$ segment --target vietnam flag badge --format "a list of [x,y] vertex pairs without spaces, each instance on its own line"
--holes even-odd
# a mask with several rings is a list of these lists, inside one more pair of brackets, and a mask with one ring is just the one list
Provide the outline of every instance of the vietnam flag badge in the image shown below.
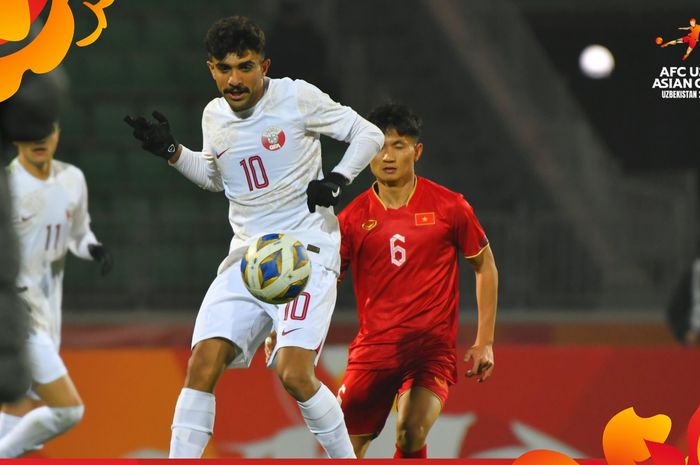
[[423,226],[434,225],[436,220],[435,219],[435,212],[426,212],[422,213],[415,213],[415,226]]

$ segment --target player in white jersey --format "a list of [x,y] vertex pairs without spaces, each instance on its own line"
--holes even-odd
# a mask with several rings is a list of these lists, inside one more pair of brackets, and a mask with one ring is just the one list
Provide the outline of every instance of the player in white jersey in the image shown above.
[[[230,203],[229,218],[234,234],[229,251],[202,303],[195,326],[186,380],[176,406],[172,428],[170,457],[200,457],[213,431],[215,408],[213,391],[219,377],[227,367],[247,367],[253,355],[273,327],[277,330],[279,342],[271,360],[284,387],[297,402],[308,427],[331,457],[354,457],[341,410],[332,392],[314,376],[314,366],[325,339],[335,303],[340,241],[338,223],[333,211],[343,187],[357,176],[383,144],[383,133],[348,107],[338,104],[314,86],[302,80],[266,78],[270,62],[264,53],[265,37],[259,27],[246,18],[237,16],[216,21],[207,34],[208,66],[222,96],[210,102],[203,112],[203,151],[194,152],[178,144],[170,133],[167,119],[154,111],[155,123],[140,117],[127,119],[144,148],[160,156],[202,188],[224,192]],[[305,245],[313,263],[309,285],[296,301],[290,318],[285,309],[257,301],[244,287],[239,268],[244,251],[253,239],[264,233],[290,233]],[[351,143],[340,162],[325,178],[321,168],[321,148],[319,138],[321,134]]]
[[91,230],[87,204],[87,188],[83,174],[77,167],[53,159],[59,139],[60,130],[57,123],[51,121],[48,127],[34,126],[35,135],[13,136],[19,154],[7,168],[13,211],[13,222],[20,242],[20,271],[17,284],[30,315],[30,334],[26,344],[33,383],[27,398],[15,404],[4,405],[0,418],[0,458],[16,457],[38,447],[51,438],[68,430],[81,420],[84,410],[82,401],[59,354],[61,321],[62,281],[67,250],[82,259],[100,261],[102,274],[109,272],[112,265],[112,257],[105,247],[98,242]]

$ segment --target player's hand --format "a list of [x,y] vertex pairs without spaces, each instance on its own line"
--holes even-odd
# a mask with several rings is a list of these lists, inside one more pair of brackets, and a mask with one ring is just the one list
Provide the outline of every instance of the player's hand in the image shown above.
[[270,334],[265,340],[264,347],[265,359],[265,363],[268,364],[271,356],[273,352],[276,345],[276,332],[273,330]]
[[465,355],[464,360],[466,363],[473,359],[473,366],[465,373],[467,378],[477,377],[478,382],[484,382],[492,375],[494,368],[494,359],[492,345],[490,344],[479,345],[477,344],[470,348]]
[[148,120],[142,116],[133,117],[128,115],[124,118],[125,122],[134,129],[133,136],[142,142],[142,148],[162,158],[168,160],[176,154],[179,145],[171,133],[169,123],[166,117],[155,110],[152,114],[156,121]]
[[337,205],[344,186],[350,183],[344,176],[334,172],[332,172],[322,180],[314,180],[310,182],[307,188],[307,203],[310,213],[315,212],[317,206],[329,207]]
[[93,259],[101,264],[100,272],[102,276],[106,275],[112,270],[113,266],[113,258],[110,252],[104,245],[100,244],[88,244],[88,250]]

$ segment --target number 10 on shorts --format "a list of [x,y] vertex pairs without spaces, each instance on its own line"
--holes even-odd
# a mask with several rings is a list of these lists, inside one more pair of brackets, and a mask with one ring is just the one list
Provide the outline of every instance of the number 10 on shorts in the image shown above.
[[285,321],[289,319],[294,320],[303,320],[306,318],[309,306],[311,295],[307,292],[303,292],[294,300],[286,304],[284,312],[284,319]]

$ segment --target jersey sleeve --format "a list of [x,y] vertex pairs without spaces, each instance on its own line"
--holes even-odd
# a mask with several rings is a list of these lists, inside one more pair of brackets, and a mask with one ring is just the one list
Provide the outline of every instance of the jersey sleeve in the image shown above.
[[78,169],[78,180],[80,191],[78,203],[72,214],[73,215],[69,240],[68,245],[70,251],[78,257],[88,260],[93,260],[88,249],[88,245],[98,244],[99,242],[90,228],[90,216],[88,210],[88,194],[87,185],[83,174]]
[[340,275],[338,281],[342,281],[350,264],[352,255],[352,238],[349,226],[350,222],[348,221],[349,211],[346,207],[338,216],[341,236],[340,256],[341,260]]
[[304,81],[296,80],[297,90],[298,106],[306,129],[311,132],[328,136],[338,140],[350,143],[341,161],[332,171],[342,174],[346,178],[351,181],[366,167],[383,145],[384,135],[376,126],[363,118],[351,108],[340,104],[334,101],[326,94],[314,86]]
[[455,241],[462,253],[467,259],[478,255],[489,243],[488,239],[483,229],[470,204],[460,195],[453,211]]
[[208,135],[208,123],[209,119],[208,110],[205,108],[202,120],[203,147],[202,152],[195,152],[183,146],[179,159],[171,165],[191,181],[203,189],[215,192],[219,192],[224,190],[222,178],[215,161],[214,149],[211,146]]

